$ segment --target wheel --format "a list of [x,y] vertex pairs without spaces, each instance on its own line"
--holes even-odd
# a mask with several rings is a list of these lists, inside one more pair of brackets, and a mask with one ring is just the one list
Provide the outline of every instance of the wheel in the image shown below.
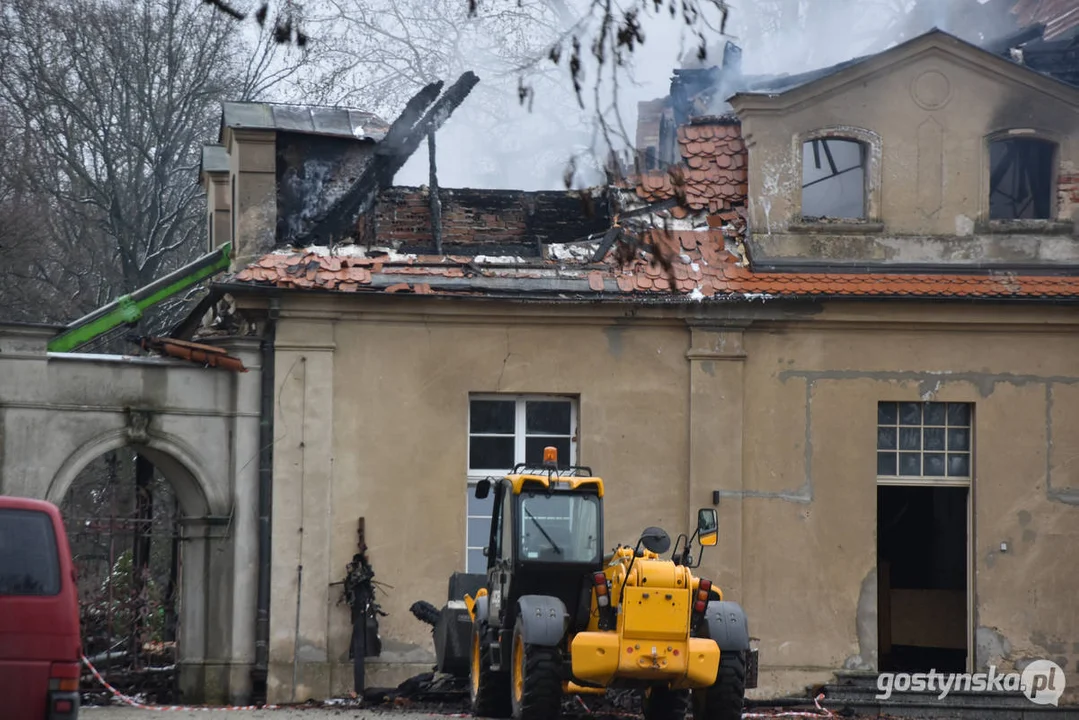
[[498,673],[491,670],[488,662],[481,651],[481,638],[478,627],[474,627],[472,634],[470,672],[470,694],[472,714],[477,717],[508,718],[511,712],[508,677],[505,673]]
[[562,702],[561,657],[558,649],[532,645],[524,642],[522,621],[519,617],[514,629],[511,656],[511,693],[512,715],[515,720],[552,720],[560,716]]
[[745,657],[743,652],[726,651],[721,653],[719,668],[715,683],[708,688],[694,689],[693,694],[693,720],[741,720],[745,693]]
[[662,686],[656,686],[646,690],[642,703],[642,709],[645,720],[685,720],[689,707],[689,691],[675,690]]

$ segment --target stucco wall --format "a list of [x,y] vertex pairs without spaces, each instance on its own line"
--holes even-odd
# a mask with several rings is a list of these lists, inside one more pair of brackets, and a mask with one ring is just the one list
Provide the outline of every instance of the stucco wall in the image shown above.
[[[941,41],[921,41],[893,58],[878,57],[865,63],[867,71],[852,81],[847,76],[863,72],[857,68],[775,97],[747,96],[734,100],[749,147],[749,207],[758,261],[788,257],[813,260],[864,258],[873,261],[918,262],[1009,261],[1014,262],[1075,261],[1079,252],[1068,228],[1035,223],[1003,233],[989,231],[989,141],[1018,130],[1016,137],[1037,137],[1058,143],[1055,173],[1060,185],[1053,194],[1053,218],[1072,221],[1074,176],[1079,154],[1074,135],[1077,97],[1071,89],[1017,67],[1003,68],[989,55]],[[818,136],[847,137],[865,142],[869,146],[867,220],[858,227],[818,226],[802,222],[802,142]],[[969,238],[965,243],[939,242],[947,238]]]
[[[782,497],[745,500],[745,605],[761,636],[762,665],[797,669],[821,666],[855,668],[876,663],[876,407],[879,400],[974,402],[974,539],[977,666],[993,662],[1002,667],[1021,659],[1051,658],[1063,666],[1075,683],[1079,624],[1074,611],[1076,561],[1067,549],[1079,545],[1079,484],[1073,462],[1078,440],[1068,429],[1079,419],[1079,407],[1061,400],[1074,394],[1079,375],[1073,360],[1077,341],[1069,327],[1019,334],[1004,325],[986,324],[983,331],[949,325],[949,314],[933,309],[939,328],[906,329],[881,311],[868,309],[849,315],[850,325],[826,325],[828,314],[805,326],[746,333],[745,477],[748,493],[780,493]],[[971,311],[965,319],[986,323],[1008,322],[1021,314]],[[1045,470],[1054,468],[1050,494]],[[1000,555],[1002,540],[1010,549]],[[1005,649],[1003,661],[993,653]]]
[[298,567],[303,562],[297,699],[349,690],[348,615],[337,586],[355,549],[357,518],[364,517],[376,578],[391,587],[381,599],[390,616],[382,621],[383,657],[368,666],[372,684],[381,684],[421,670],[433,659],[429,629],[407,611],[417,598],[441,604],[450,572],[463,569],[468,392],[568,393],[580,396],[580,459],[607,480],[605,544],[632,540],[643,526],[658,523],[673,533],[686,529],[691,509],[709,503],[712,489],[720,489],[721,545],[707,552],[700,573],[715,579],[729,597],[744,604],[762,651],[762,695],[802,691],[805,683],[827,681],[836,669],[874,668],[877,662],[876,549],[876,412],[878,400],[934,400],[974,402],[976,667],[1046,657],[1060,663],[1077,684],[1079,621],[1073,611],[1077,586],[1073,548],[1079,544],[1079,478],[1073,462],[1079,443],[1071,429],[1079,422],[1079,375],[1071,359],[1079,349],[1067,311],[900,308],[841,306],[799,322],[761,321],[711,347],[741,345],[724,360],[695,360],[704,346],[684,321],[571,317],[552,322],[537,312],[470,311],[412,303],[390,313],[386,304],[361,316],[339,304],[339,312],[285,310],[278,338],[271,697],[291,698]]
[[806,88],[807,99],[779,114],[758,116],[748,111],[743,118],[744,134],[752,134],[750,177],[754,226],[776,230],[785,227],[801,193],[800,147],[792,144],[794,136],[822,128],[856,127],[877,133],[881,139],[883,186],[880,215],[889,232],[904,234],[955,234],[960,216],[973,220],[988,216],[988,155],[985,137],[1000,130],[1032,129],[1060,144],[1059,163],[1071,168],[1078,159],[1074,139],[1074,109],[1036,89],[959,58],[932,51],[903,61],[854,84],[831,89],[825,85]]
[[181,505],[183,538],[177,684],[185,702],[241,702],[250,695],[254,644],[255,589],[257,578],[257,471],[260,371],[257,343],[245,338],[218,338],[218,343],[246,364],[248,373],[200,367],[182,361],[156,358],[48,353],[45,346],[56,330],[0,324],[0,493],[42,498],[58,504],[81,471],[92,461],[108,451],[129,447],[145,455],[171,484]]
[[300,594],[300,697],[347,689],[352,675],[346,664],[350,629],[346,605],[337,605],[341,586],[326,586],[341,580],[356,548],[357,519],[364,516],[369,554],[378,580],[392,587],[380,599],[390,616],[382,619],[383,663],[434,662],[430,630],[407,611],[419,598],[442,605],[450,572],[464,570],[468,400],[470,391],[578,395],[580,404],[578,462],[589,464],[607,480],[605,544],[635,541],[646,519],[675,533],[686,530],[688,335],[683,323],[633,327],[608,321],[552,322],[543,318],[490,322],[481,317],[435,318],[389,316],[333,323],[283,319],[279,330],[277,356],[278,407],[275,451],[273,627],[271,688],[290,696],[297,594],[300,511],[303,518],[303,590]]

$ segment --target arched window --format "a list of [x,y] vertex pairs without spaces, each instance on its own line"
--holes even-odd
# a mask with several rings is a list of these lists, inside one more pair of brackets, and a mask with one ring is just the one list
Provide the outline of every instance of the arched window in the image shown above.
[[802,146],[802,216],[804,220],[829,219],[868,219],[868,169],[870,150],[868,143],[845,137],[826,136],[806,140]]
[[1022,138],[1008,137],[989,142],[990,164],[990,220],[1047,219],[1052,218],[1053,178],[1055,144],[1047,140],[1027,137]]

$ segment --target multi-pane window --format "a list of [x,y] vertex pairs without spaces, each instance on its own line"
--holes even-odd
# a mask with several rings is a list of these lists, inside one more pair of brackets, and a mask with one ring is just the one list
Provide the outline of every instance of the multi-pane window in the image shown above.
[[486,567],[483,549],[488,543],[493,495],[483,500],[474,498],[474,485],[478,480],[507,473],[518,463],[542,465],[543,449],[548,446],[557,447],[560,466],[576,463],[576,403],[572,398],[543,396],[476,395],[470,398],[469,425],[466,573],[484,572]]
[[879,402],[878,407],[877,457],[877,477],[930,478],[969,478],[971,473],[971,405],[966,403],[923,402]]

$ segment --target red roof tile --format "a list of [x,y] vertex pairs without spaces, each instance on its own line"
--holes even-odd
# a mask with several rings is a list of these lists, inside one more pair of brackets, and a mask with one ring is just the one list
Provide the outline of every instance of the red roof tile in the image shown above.
[[531,259],[520,262],[488,262],[468,256],[400,256],[360,257],[319,252],[274,252],[235,274],[235,282],[291,288],[347,292],[379,292],[457,296],[530,294],[560,298],[615,294],[641,300],[771,298],[838,297],[1079,298],[1079,277],[953,274],[846,273],[842,272],[802,273],[757,272],[747,267],[726,249],[728,241],[741,239],[745,231],[747,179],[746,150],[737,121],[722,119],[678,128],[678,142],[685,163],[666,172],[653,172],[636,179],[635,195],[649,203],[677,200],[668,213],[677,220],[705,212],[708,229],[679,231],[645,230],[638,245],[615,246],[598,264],[583,260]]
[[662,171],[649,172],[640,178],[636,190],[638,196],[647,202],[660,202],[676,196],[688,209],[696,211],[709,210],[716,212],[744,203],[747,181],[745,150],[738,121],[728,121],[683,126],[678,129],[677,137],[684,164]]
[[[1010,297],[1079,298],[1079,277],[1002,274],[926,274],[823,272],[757,272],[745,266],[724,247],[723,233],[717,230],[673,231],[649,230],[641,240],[652,250],[639,251],[629,262],[619,265],[610,254],[604,263],[582,263],[577,273],[572,263],[533,260],[529,265],[477,262],[472,258],[412,257],[402,260],[381,260],[377,271],[373,259],[333,256],[315,253],[277,253],[265,256],[234,276],[237,282],[301,289],[318,289],[343,292],[389,292],[451,296],[502,293],[546,293],[560,296],[614,293],[646,299],[675,296],[684,299],[719,296],[723,298],[888,297],[918,297],[1005,298]],[[506,289],[491,282],[515,279],[514,287]]]

